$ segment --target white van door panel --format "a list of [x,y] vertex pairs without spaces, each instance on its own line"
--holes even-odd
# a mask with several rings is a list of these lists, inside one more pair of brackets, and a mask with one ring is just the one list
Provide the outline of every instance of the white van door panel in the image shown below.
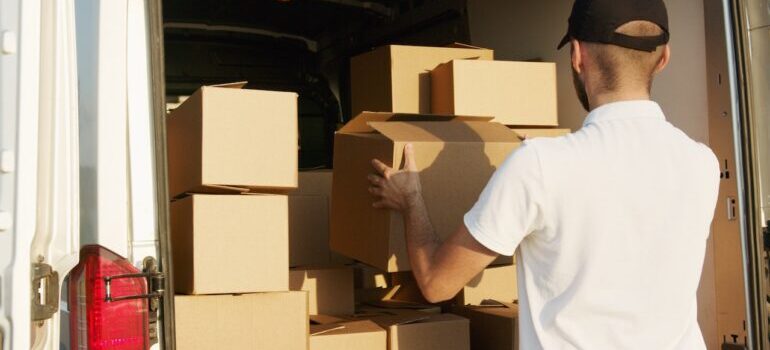
[[30,345],[30,246],[35,230],[37,162],[37,135],[39,64],[39,45],[40,1],[0,0],[0,29],[3,49],[0,55],[0,145],[4,157],[12,157],[13,171],[0,172],[0,209],[7,221],[0,233],[0,320],[0,330],[3,350],[18,349],[28,349]]
[[[78,262],[80,224],[79,219],[78,103],[74,8],[72,0],[41,1],[40,42],[40,68],[38,126],[37,211],[34,237],[32,241],[30,254],[33,267],[33,275],[43,267],[51,266],[52,270],[58,274],[59,278],[42,280],[40,288],[54,288],[50,283],[56,282],[56,287],[60,291],[66,275]],[[50,308],[50,321],[34,322],[32,328],[32,349],[55,349],[59,343],[59,315],[57,306]],[[38,318],[33,300],[32,318]],[[59,292],[52,296],[58,298]],[[32,288],[38,288],[34,283]]]
[[99,1],[95,0],[76,0],[77,35],[79,78],[80,135],[81,141],[80,157],[81,195],[81,243],[101,245],[124,257],[129,258],[129,199],[127,119],[127,54],[126,37],[127,25],[126,0]]
[[55,276],[64,276],[77,261],[79,237],[77,106],[77,73],[75,63],[73,0],[37,1],[18,1],[2,0],[0,4],[0,37],[3,41],[0,54],[0,156],[0,211],[5,218],[6,227],[0,229],[0,289],[0,326],[4,349],[57,349],[59,336],[58,299],[63,281]]

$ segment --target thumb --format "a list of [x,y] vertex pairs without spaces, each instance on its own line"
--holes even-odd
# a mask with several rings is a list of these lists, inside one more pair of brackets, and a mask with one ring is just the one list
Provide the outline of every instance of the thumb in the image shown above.
[[404,149],[404,170],[409,171],[417,171],[417,166],[414,153],[413,145],[411,144],[407,144]]

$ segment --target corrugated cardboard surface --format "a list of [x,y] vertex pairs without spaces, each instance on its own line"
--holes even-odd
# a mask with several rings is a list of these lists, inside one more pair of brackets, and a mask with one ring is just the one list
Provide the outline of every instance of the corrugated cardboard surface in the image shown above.
[[274,189],[287,191],[297,186],[298,147],[297,130],[297,97],[296,93],[238,89],[206,86],[200,89],[168,116],[167,131],[169,186],[170,195],[174,197],[186,192],[235,193],[256,189]]
[[312,195],[290,195],[289,200],[289,233],[290,245],[289,252],[290,266],[303,266],[328,264],[331,260],[331,252],[329,246],[329,200],[326,196]]
[[[515,265],[498,266],[488,267],[466,285],[458,294],[455,299],[459,305],[479,305],[483,300],[490,299],[511,302],[518,299],[517,274]],[[423,303],[427,303],[422,294],[411,272],[392,273],[392,284],[400,286],[396,293],[393,294],[392,299],[401,300]]]
[[354,299],[353,272],[352,268],[344,266],[313,267],[293,268],[289,274],[289,289],[297,291],[301,290],[309,292],[309,313],[312,315],[324,314],[329,315],[348,315],[354,313]]
[[287,195],[205,195],[199,194],[186,197],[171,203],[171,237],[174,254],[174,282],[176,292],[187,294],[239,293],[288,290],[288,214]]
[[566,135],[572,132],[570,129],[556,128],[540,128],[536,129],[532,128],[512,128],[512,130],[518,134],[521,138],[526,139],[532,139],[542,137],[558,137]]
[[175,296],[175,328],[177,349],[182,350],[199,349],[203,350],[220,349],[258,349],[307,350],[309,333],[306,292],[281,292],[234,295]]
[[330,169],[319,169],[321,170],[300,171],[298,174],[298,185],[296,189],[289,194],[291,195],[316,195],[330,197],[331,195],[331,190],[333,175],[333,171]]
[[390,279],[387,273],[378,269],[361,263],[357,263],[351,266],[354,268],[354,284],[356,289],[385,288],[389,286]]
[[[385,330],[374,323],[367,320],[361,321],[346,321],[333,323],[332,326],[336,326],[335,329],[318,334],[315,334],[319,326],[310,324],[310,350],[385,350],[387,347],[387,334]],[[326,324],[322,326],[330,326]]]
[[[410,270],[404,238],[402,217],[397,213],[371,208],[373,199],[369,193],[367,175],[373,172],[370,159],[377,158],[389,165],[402,165],[403,148],[406,143],[413,143],[416,159],[422,181],[423,193],[430,217],[437,234],[442,238],[446,238],[461,226],[463,215],[471,208],[494,171],[520,142],[519,136],[501,124],[464,119],[443,121],[413,121],[427,116],[416,115],[365,113],[352,121],[335,136],[333,193],[330,243],[333,250],[386,271],[392,272]],[[501,257],[496,263],[512,263],[511,257]],[[379,120],[367,124],[366,119]]]
[[457,308],[454,312],[470,320],[470,328],[471,346],[473,349],[496,350],[517,350],[519,341],[518,332],[518,307],[512,306],[462,306]]
[[555,63],[498,61],[464,60],[460,59],[443,64],[431,72],[431,113],[489,116],[495,116],[494,121],[507,125],[521,125],[554,126],[558,125],[557,103],[556,68]]
[[352,58],[350,63],[351,69],[351,111],[353,116],[365,111],[388,111],[402,113],[430,113],[430,70],[442,63],[455,59],[469,59],[492,60],[494,55],[493,50],[469,47],[428,47],[392,45],[381,47],[372,51]]
[[374,322],[388,331],[388,350],[470,350],[469,325],[468,319],[451,314],[434,314],[424,313],[417,311],[402,311],[388,315],[376,316],[369,318]]

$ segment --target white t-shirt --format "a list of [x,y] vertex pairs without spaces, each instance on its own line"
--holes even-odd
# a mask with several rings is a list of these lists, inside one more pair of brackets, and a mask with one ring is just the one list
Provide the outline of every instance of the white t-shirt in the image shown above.
[[502,255],[512,255],[517,248],[521,349],[706,349],[697,320],[696,294],[719,185],[719,164],[709,148],[692,140],[665,120],[659,105],[650,101],[626,101],[603,105],[589,114],[581,130],[563,137],[528,140],[501,165],[464,221],[471,234],[483,245]]

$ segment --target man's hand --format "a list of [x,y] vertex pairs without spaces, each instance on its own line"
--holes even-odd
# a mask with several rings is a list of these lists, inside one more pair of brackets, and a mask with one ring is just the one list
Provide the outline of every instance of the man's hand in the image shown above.
[[413,145],[407,144],[404,150],[404,168],[401,170],[395,170],[389,167],[377,159],[372,159],[372,165],[377,173],[368,176],[371,185],[368,191],[376,198],[373,204],[374,208],[389,209],[404,212],[421,200],[421,184],[414,156]]

